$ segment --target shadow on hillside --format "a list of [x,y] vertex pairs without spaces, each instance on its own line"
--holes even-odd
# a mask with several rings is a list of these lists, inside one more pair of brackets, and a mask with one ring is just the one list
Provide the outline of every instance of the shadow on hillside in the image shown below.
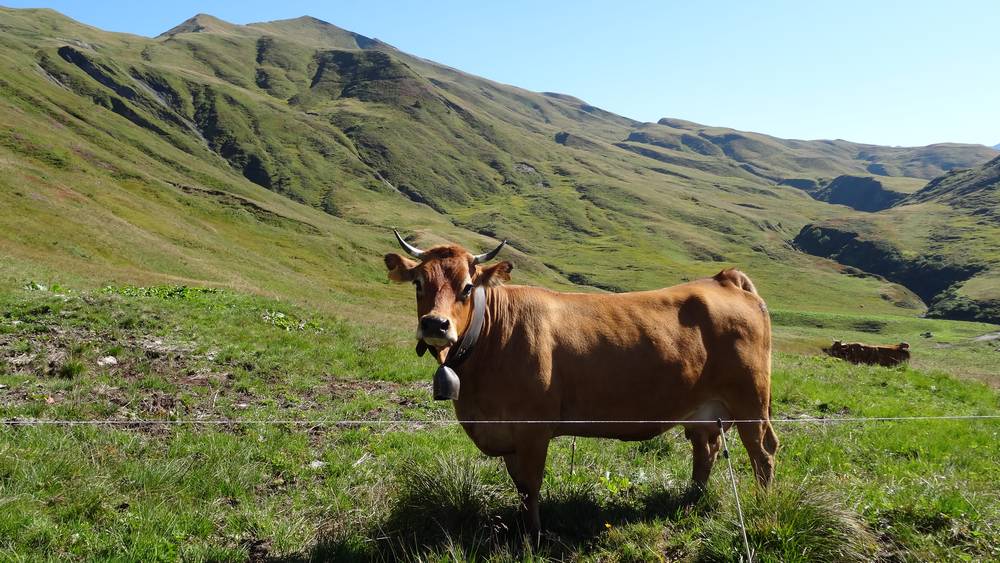
[[642,492],[601,502],[593,487],[564,486],[545,494],[540,508],[544,530],[540,544],[536,546],[524,529],[518,512],[513,504],[471,517],[462,507],[445,504],[419,506],[399,502],[383,522],[364,531],[332,533],[320,539],[309,551],[288,557],[267,559],[280,562],[431,560],[439,559],[468,560],[496,557],[506,560],[519,560],[531,554],[563,559],[586,548],[610,527],[616,527],[635,522],[659,519],[676,520],[692,512],[706,513],[715,505],[699,488],[651,488]]

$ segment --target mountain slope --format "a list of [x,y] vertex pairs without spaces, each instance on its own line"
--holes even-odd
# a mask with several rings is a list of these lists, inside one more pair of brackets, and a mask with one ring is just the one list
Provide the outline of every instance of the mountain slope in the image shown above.
[[[0,48],[0,204],[0,252],[15,264],[29,264],[94,282],[169,279],[287,296],[352,315],[386,299],[401,303],[404,296],[386,285],[379,256],[394,246],[386,228],[391,224],[416,233],[419,245],[448,239],[479,247],[510,238],[520,280],[560,287],[579,285],[612,290],[660,287],[736,264],[749,272],[775,306],[826,310],[920,311],[920,304],[909,291],[883,280],[842,275],[838,265],[797,252],[789,243],[804,224],[834,219],[845,212],[778,182],[788,176],[813,181],[881,166],[879,173],[925,176],[929,171],[980,162],[995,153],[984,147],[948,145],[894,150],[837,141],[789,141],[669,120],[648,125],[606,112],[568,95],[530,92],[463,73],[309,17],[241,26],[200,14],[154,39],[102,32],[47,10],[2,10]],[[382,306],[388,317],[403,314]]]
[[984,146],[946,143],[920,147],[886,147],[848,142],[843,140],[823,141],[786,140],[765,135],[718,127],[709,127],[678,119],[663,118],[656,124],[646,124],[631,133],[622,146],[631,150],[638,145],[651,145],[676,158],[697,159],[699,155],[728,161],[730,165],[754,176],[772,181],[800,178],[823,178],[848,173],[857,175],[900,176],[929,179],[955,168],[964,168],[981,163],[996,155],[994,150]]
[[795,243],[805,250],[818,255],[834,258],[845,264],[883,275],[912,289],[930,305],[929,315],[933,316],[1000,323],[1000,157],[976,168],[951,172],[933,180],[925,187],[905,197],[892,208],[864,216],[850,216],[807,225],[796,238]]

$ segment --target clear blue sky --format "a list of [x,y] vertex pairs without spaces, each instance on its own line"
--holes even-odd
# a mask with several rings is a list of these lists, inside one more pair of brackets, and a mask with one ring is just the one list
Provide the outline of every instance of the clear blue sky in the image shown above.
[[873,1],[702,2],[660,1],[567,2],[491,1],[415,2],[284,0],[222,2],[213,0],[111,1],[0,0],[16,7],[51,7],[85,23],[105,29],[153,36],[202,11],[237,24],[311,15],[364,35],[376,37],[410,53],[498,81],[538,91],[556,91],[575,95],[590,103],[639,120],[651,121],[666,116],[795,138],[837,138],[888,145],[920,145],[943,141],[1000,144],[1000,1],[973,2]]

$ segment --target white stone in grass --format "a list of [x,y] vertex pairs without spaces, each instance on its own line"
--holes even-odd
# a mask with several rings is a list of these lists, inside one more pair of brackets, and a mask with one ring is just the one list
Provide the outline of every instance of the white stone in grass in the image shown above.
[[117,358],[113,356],[106,356],[98,359],[97,362],[98,366],[102,367],[117,366],[118,362]]
[[314,460],[307,465],[312,469],[318,469],[322,468],[327,465],[327,463],[323,461],[319,460]]

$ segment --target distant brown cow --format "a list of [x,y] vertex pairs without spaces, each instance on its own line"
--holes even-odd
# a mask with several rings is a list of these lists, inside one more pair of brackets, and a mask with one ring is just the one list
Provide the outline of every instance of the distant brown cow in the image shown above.
[[420,250],[396,235],[399,243],[416,261],[394,253],[384,256],[390,279],[416,286],[418,354],[430,348],[441,362],[442,386],[434,385],[437,397],[452,398],[458,420],[477,447],[488,456],[501,456],[520,494],[530,527],[539,530],[539,497],[549,440],[564,435],[640,440],[652,439],[680,421],[693,448],[693,481],[704,487],[722,444],[717,424],[693,421],[742,420],[737,427],[761,486],[772,481],[778,441],[770,423],[771,330],[767,309],[748,276],[731,268],[714,276],[665,289],[619,294],[560,293],[541,288],[507,285],[513,266],[508,262],[486,265],[504,246],[477,256],[454,244]]
[[885,366],[893,366],[908,362],[910,358],[909,345],[904,342],[897,345],[870,345],[859,343],[843,343],[839,340],[834,342],[830,348],[824,349],[829,355],[843,359],[856,364],[875,364]]

